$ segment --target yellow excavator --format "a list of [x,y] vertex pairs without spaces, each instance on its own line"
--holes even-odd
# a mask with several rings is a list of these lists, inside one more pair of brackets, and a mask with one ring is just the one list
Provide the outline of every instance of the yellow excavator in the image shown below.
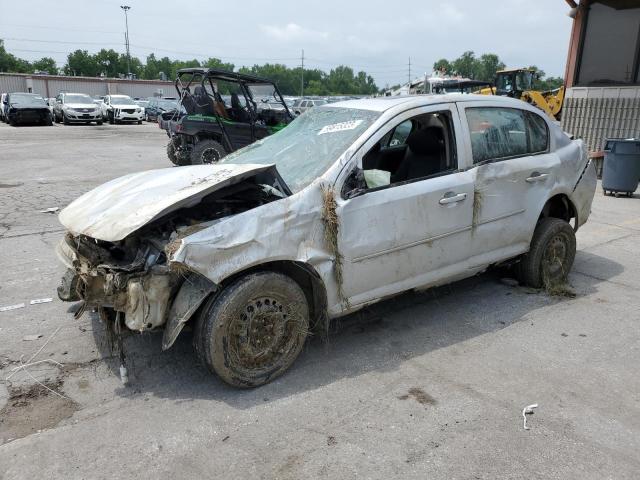
[[524,68],[513,68],[501,70],[496,72],[495,86],[481,89],[477,93],[488,95],[494,94],[496,95],[513,97],[527,102],[539,108],[552,118],[559,121],[565,93],[565,86],[549,91],[539,91],[533,89],[533,82],[537,74],[535,70]]

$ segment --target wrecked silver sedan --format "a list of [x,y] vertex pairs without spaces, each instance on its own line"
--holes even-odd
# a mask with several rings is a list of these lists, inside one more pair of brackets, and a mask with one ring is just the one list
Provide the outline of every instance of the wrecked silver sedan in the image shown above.
[[263,384],[283,373],[298,356],[310,330],[326,327],[327,321],[406,290],[426,288],[478,274],[494,264],[513,264],[522,282],[535,287],[565,280],[575,255],[575,231],[588,219],[597,177],[580,140],[573,140],[541,112],[522,102],[507,98],[466,95],[446,95],[348,101],[312,109],[278,133],[225,157],[219,164],[154,170],[123,176],[86,193],[61,212],[60,221],[68,230],[57,251],[69,269],[59,289],[59,297],[69,301],[83,300],[85,308],[98,308],[102,319],[118,332],[164,329],[162,349],[170,348],[187,322],[193,324],[195,349],[201,360],[227,383],[244,388]]

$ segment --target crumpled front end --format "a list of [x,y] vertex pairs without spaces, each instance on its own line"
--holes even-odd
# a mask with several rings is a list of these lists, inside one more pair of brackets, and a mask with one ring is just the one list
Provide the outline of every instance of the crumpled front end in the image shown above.
[[160,239],[145,241],[138,239],[114,243],[101,241],[80,235],[76,236],[68,233],[59,244],[57,252],[61,259],[69,268],[58,288],[58,296],[65,301],[75,301],[82,300],[85,308],[109,309],[124,316],[124,324],[131,330],[140,332],[158,327],[165,324],[172,294],[181,282],[179,275],[169,269]]

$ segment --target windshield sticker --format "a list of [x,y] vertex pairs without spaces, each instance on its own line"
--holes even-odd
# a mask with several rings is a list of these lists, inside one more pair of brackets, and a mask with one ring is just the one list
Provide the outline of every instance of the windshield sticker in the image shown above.
[[334,124],[325,126],[318,132],[318,135],[329,133],[339,132],[341,131],[352,130],[358,127],[364,120],[360,119],[358,120],[353,120]]

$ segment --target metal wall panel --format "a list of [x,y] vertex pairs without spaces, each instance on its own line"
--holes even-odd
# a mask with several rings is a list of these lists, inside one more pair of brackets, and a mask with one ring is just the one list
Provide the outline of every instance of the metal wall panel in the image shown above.
[[563,106],[561,122],[562,128],[566,131],[585,141],[589,151],[602,151],[606,138],[640,138],[640,87],[574,87],[567,90]]
[[22,92],[26,91],[26,85],[25,78],[21,76],[0,74],[0,93],[15,92]]
[[33,92],[40,94],[45,97],[55,97],[59,92],[63,91],[88,94],[92,96],[100,96],[110,94],[121,94],[144,98],[157,95],[160,89],[163,96],[175,96],[176,94],[173,82],[124,80],[120,79],[109,79],[78,77],[70,77],[39,75],[11,74],[0,74],[0,92],[27,91],[30,86]]

